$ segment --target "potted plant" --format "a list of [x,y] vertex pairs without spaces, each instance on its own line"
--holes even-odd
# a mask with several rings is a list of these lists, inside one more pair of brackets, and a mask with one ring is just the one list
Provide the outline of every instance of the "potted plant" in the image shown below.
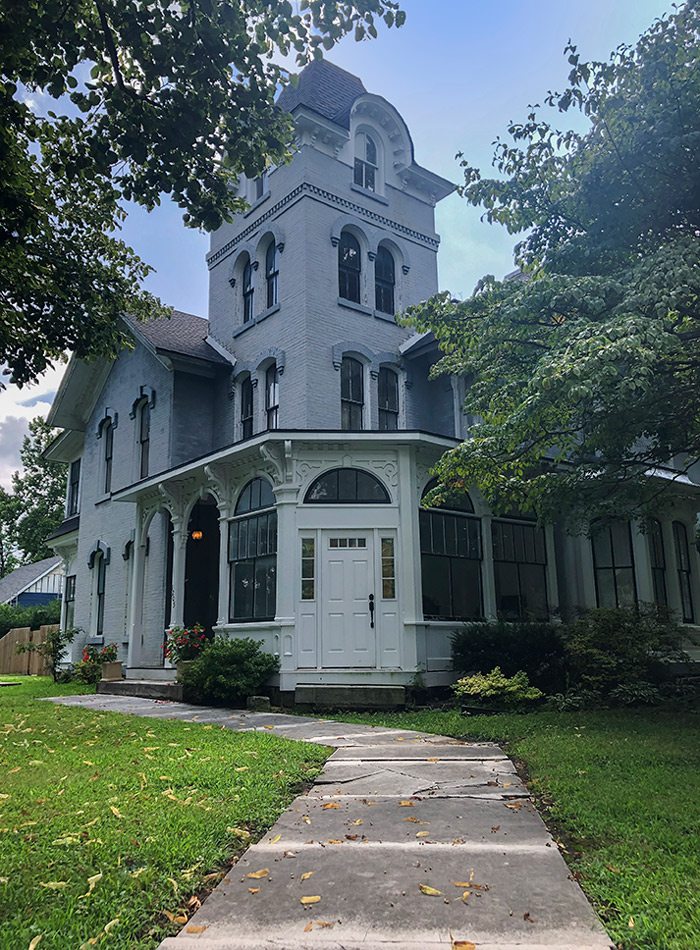
[[[74,665],[74,675],[78,681],[88,683],[95,683],[102,678],[107,678],[111,680],[120,679],[122,675],[122,664],[117,662],[118,648],[117,643],[111,643],[101,647],[90,643],[83,648],[81,660]],[[107,669],[108,676],[104,676]]]
[[511,677],[506,676],[498,665],[488,673],[477,673],[458,680],[453,686],[453,690],[464,714],[480,714],[513,711],[530,708],[545,696],[538,688],[530,685],[527,674],[520,670]]
[[176,665],[178,682],[182,680],[184,669],[199,656],[207,642],[207,637],[202,626],[196,622],[192,627],[173,626],[166,633],[166,642],[163,650],[166,658]]

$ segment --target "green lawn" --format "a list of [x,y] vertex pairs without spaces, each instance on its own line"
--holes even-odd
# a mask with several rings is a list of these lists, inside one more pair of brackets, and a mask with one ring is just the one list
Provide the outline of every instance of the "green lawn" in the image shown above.
[[39,950],[91,947],[152,947],[182,925],[168,917],[184,919],[190,897],[215,884],[228,862],[252,840],[263,835],[303,784],[317,774],[329,750],[261,734],[236,734],[220,728],[94,712],[35,701],[39,696],[82,691],[76,686],[55,687],[45,678],[0,677],[3,681],[21,680],[21,686],[0,687],[0,946],[25,950],[40,934]]
[[570,849],[566,857],[584,888],[597,907],[613,939],[620,947],[641,950],[696,950],[700,945],[700,712],[641,710],[463,717],[458,713],[432,711],[390,714],[338,714],[339,719],[416,729],[451,736],[503,742],[508,752],[524,764],[546,821]]

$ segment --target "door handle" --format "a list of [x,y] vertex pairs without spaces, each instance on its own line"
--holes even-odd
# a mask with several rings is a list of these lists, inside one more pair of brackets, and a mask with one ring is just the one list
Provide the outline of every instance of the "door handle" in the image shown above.
[[370,623],[370,628],[374,628],[375,599],[374,594],[369,594],[369,601]]

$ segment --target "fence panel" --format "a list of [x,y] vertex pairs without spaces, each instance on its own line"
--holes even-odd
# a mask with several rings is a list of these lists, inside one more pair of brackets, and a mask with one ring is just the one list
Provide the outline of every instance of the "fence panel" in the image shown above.
[[29,642],[40,644],[44,642],[49,632],[58,629],[58,625],[45,625],[34,631],[27,627],[11,629],[4,637],[0,638],[0,675],[44,675],[47,671],[43,658],[35,652],[17,653],[17,644]]

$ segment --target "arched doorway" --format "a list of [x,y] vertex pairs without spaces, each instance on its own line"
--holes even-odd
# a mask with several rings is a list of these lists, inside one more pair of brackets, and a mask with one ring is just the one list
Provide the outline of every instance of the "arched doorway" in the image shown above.
[[184,626],[189,627],[197,623],[204,627],[207,633],[210,633],[218,618],[219,568],[220,540],[219,513],[216,501],[211,495],[207,495],[197,502],[192,510],[187,528],[184,604]]

